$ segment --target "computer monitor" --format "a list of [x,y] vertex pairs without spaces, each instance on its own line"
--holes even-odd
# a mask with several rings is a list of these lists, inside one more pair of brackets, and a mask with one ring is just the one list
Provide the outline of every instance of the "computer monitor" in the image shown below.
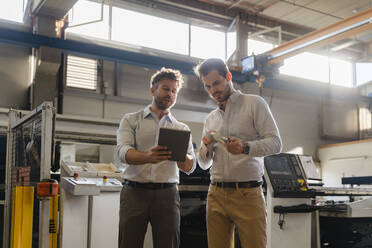
[[253,71],[255,68],[255,55],[250,55],[252,56],[248,56],[241,59],[242,69],[242,73],[247,73]]

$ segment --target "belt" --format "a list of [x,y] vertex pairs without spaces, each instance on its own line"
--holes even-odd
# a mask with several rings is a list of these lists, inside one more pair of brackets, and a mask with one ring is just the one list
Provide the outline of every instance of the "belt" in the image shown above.
[[261,185],[262,185],[262,181],[248,181],[246,182],[211,182],[211,184],[218,187],[227,188],[237,188],[235,187],[242,188],[252,188],[257,187]]
[[154,190],[159,189],[163,189],[172,187],[176,185],[176,183],[143,183],[127,180],[125,180],[124,183],[124,185],[128,185],[134,188],[152,189]]

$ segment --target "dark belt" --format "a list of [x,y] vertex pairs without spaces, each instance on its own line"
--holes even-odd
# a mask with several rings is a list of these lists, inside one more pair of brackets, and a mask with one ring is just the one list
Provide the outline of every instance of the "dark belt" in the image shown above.
[[156,189],[163,189],[172,187],[176,185],[176,183],[142,183],[133,181],[125,180],[124,183],[124,185],[128,185],[135,188],[151,189],[155,190]]
[[242,188],[252,188],[257,187],[261,185],[262,185],[262,181],[249,181],[247,182],[211,182],[211,184],[218,187],[227,188],[237,188],[235,187]]

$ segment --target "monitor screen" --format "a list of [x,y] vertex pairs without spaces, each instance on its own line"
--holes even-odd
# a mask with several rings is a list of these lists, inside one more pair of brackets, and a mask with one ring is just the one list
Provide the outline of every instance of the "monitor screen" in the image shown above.
[[256,56],[252,55],[241,59],[242,69],[242,73],[247,73],[253,71],[255,67],[255,57]]
[[265,160],[265,162],[269,171],[271,175],[282,176],[287,177],[291,177],[292,173],[292,171],[290,168],[288,157],[284,156],[277,156],[273,157],[267,157]]

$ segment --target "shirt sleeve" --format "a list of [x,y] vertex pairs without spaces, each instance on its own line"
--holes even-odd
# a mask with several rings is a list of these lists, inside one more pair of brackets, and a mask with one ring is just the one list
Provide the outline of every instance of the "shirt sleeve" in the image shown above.
[[187,171],[181,170],[180,168],[180,170],[188,175],[190,175],[195,170],[196,166],[196,159],[197,161],[195,154],[192,142],[192,135],[190,134],[189,144],[188,146],[187,155],[191,156],[193,161],[193,165],[191,169],[191,170]]
[[132,149],[136,149],[135,142],[135,125],[131,124],[131,119],[129,115],[125,115],[122,119],[120,123],[119,129],[117,131],[117,149],[116,149],[119,160],[123,163],[127,163],[126,158],[126,154],[128,150]]
[[265,100],[261,97],[257,97],[256,103],[252,106],[253,110],[254,124],[256,130],[259,135],[259,139],[252,141],[248,142],[250,148],[249,155],[256,157],[261,157],[270,155],[280,153],[282,149],[282,141],[280,136],[279,131],[273,116],[268,105]]
[[[205,170],[211,167],[212,163],[213,153],[214,153],[213,149],[213,145],[206,145],[201,141],[200,147],[198,151],[198,162],[200,167]],[[202,136],[203,137],[207,133],[206,122],[203,129]]]

